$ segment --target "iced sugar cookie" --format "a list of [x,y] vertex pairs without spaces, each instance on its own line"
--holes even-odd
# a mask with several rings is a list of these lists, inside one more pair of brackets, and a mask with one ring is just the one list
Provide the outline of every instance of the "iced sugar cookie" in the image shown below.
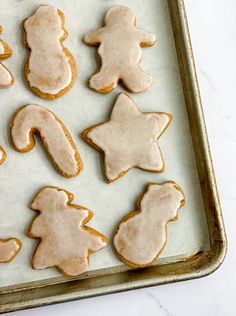
[[119,80],[121,80],[128,90],[135,93],[137,92],[141,92],[151,87],[153,79],[141,69],[140,64],[142,53],[142,47],[152,46],[155,42],[155,36],[145,31],[135,28],[135,17],[133,13],[129,8],[122,6],[117,6],[110,9],[105,16],[105,26],[87,34],[84,39],[88,45],[99,46],[98,51],[101,62],[101,68],[99,72],[91,77],[89,81],[89,84],[91,88],[101,93],[108,93],[116,87]]
[[[10,58],[12,55],[12,51],[10,47],[9,47],[7,43],[6,43],[2,40],[0,38],[0,59],[3,60]],[[1,35],[3,30],[1,26],[0,25],[0,33]]]
[[94,147],[103,151],[105,155],[105,170],[107,182],[112,182],[125,174],[130,169],[135,167],[154,172],[164,172],[164,163],[161,152],[159,148],[157,140],[169,125],[172,119],[170,114],[160,112],[154,113],[141,113],[131,98],[125,94],[120,94],[117,99],[111,114],[110,121],[90,127],[83,132],[82,136],[86,142]]
[[2,147],[0,145],[0,165],[3,164],[6,159],[7,156],[6,153]]
[[35,144],[34,138],[34,134],[38,134],[46,150],[54,165],[60,174],[68,178],[77,176],[83,168],[82,161],[71,136],[66,128],[56,115],[44,107],[31,104],[33,105],[27,105],[20,108],[15,112],[10,125],[10,132],[13,145],[16,150],[20,152],[28,152],[32,150]]
[[154,183],[149,184],[146,192],[141,197],[138,203],[137,210],[127,215],[121,222],[114,238],[114,245],[120,259],[128,265],[136,267],[144,267],[152,263],[160,254],[166,244],[167,236],[167,229],[166,225],[170,221],[176,220],[178,216],[178,211],[180,207],[184,205],[185,201],[183,192],[177,184],[173,182],[167,182],[161,185]]
[[65,190],[53,187],[44,187],[35,197],[31,205],[32,209],[41,213],[33,220],[29,230],[29,236],[33,238],[40,238],[41,240],[33,256],[32,265],[34,269],[44,269],[52,267],[57,267],[65,276],[75,276],[87,271],[89,264],[89,257],[92,253],[105,247],[108,242],[107,238],[98,232],[85,225],[93,216],[93,212],[81,206],[71,204],[74,198],[73,194]]
[[14,238],[9,238],[11,239],[0,239],[0,263],[8,263],[13,260],[16,255],[17,255],[21,247],[21,243],[19,240]]
[[37,95],[42,98],[50,99],[54,99],[62,96],[71,89],[76,79],[76,63],[73,56],[68,49],[67,49],[62,45],[68,34],[64,27],[65,18],[63,12],[55,7],[47,5],[43,5],[38,8],[34,14],[23,22],[23,26],[25,31],[25,43],[30,51],[30,55],[25,64],[24,72],[31,90]]
[[[0,84],[0,88],[7,88],[11,87],[14,83],[14,79],[12,75],[8,69],[1,63],[1,61],[5,60],[11,57],[12,53],[12,51],[8,45],[0,39]],[[0,25],[0,35],[2,32],[2,28]]]

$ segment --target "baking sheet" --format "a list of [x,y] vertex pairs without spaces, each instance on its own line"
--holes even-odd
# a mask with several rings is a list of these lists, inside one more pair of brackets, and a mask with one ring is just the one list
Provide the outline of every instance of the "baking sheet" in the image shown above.
[[[1,37],[12,47],[14,55],[4,63],[12,71],[16,82],[12,89],[0,90],[0,143],[7,152],[8,156],[7,160],[0,168],[0,188],[1,192],[0,207],[0,238],[13,236],[22,240],[23,246],[19,254],[11,264],[0,266],[0,287],[44,280],[60,276],[56,269],[37,271],[31,269],[31,257],[37,241],[28,238],[25,234],[28,226],[36,214],[29,207],[31,200],[39,189],[46,185],[58,186],[72,192],[75,196],[74,203],[82,205],[94,211],[95,216],[88,224],[110,238],[110,246],[90,256],[90,271],[119,266],[123,264],[115,257],[112,247],[112,237],[115,227],[123,216],[135,208],[137,199],[149,181],[162,182],[168,180],[174,180],[181,186],[186,196],[186,206],[180,209],[179,220],[168,224],[168,239],[166,247],[161,256],[162,262],[171,261],[171,257],[186,257],[200,250],[209,250],[208,232],[197,173],[181,83],[167,4],[166,0],[133,1],[91,0],[71,1],[53,0],[47,3],[57,6],[66,14],[66,28],[70,33],[65,45],[76,58],[79,74],[76,84],[70,92],[56,101],[47,101],[34,96],[25,84],[22,74],[22,68],[28,52],[23,44],[21,21],[33,13],[42,2],[35,0],[0,0],[0,23],[5,31]],[[87,88],[87,80],[97,69],[96,50],[83,44],[82,39],[85,33],[102,25],[105,12],[113,5],[128,5],[136,13],[138,27],[157,34],[157,45],[143,50],[142,68],[153,76],[154,84],[151,90],[140,94],[130,94],[141,111],[159,111],[168,112],[174,115],[174,120],[160,139],[160,143],[166,166],[166,172],[162,174],[154,174],[137,169],[133,169],[120,179],[109,185],[105,183],[102,168],[102,160],[100,154],[81,140],[80,133],[87,127],[108,119],[118,93],[123,90],[120,87],[108,95],[101,95]],[[73,179],[65,179],[55,171],[37,140],[35,150],[26,154],[17,153],[10,145],[8,135],[9,121],[17,108],[28,103],[36,103],[47,107],[60,117],[70,132],[80,152],[84,165],[84,170],[80,176]]]

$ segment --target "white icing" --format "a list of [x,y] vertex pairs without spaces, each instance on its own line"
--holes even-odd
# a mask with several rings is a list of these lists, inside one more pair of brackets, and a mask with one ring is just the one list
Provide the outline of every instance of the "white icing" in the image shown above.
[[[0,62],[0,84],[0,88],[6,88],[11,87],[14,81],[13,77],[7,68]],[[1,40],[0,41],[0,61],[3,59],[6,59],[10,57],[12,53],[11,50],[8,45]],[[0,35],[2,30],[1,26],[0,25]]]
[[16,255],[19,252],[21,245],[20,241],[16,239],[13,238],[11,239],[4,240],[0,239],[0,263],[6,263],[11,261]]
[[11,130],[12,141],[17,150],[22,151],[28,151],[32,149],[34,144],[31,135],[32,131],[37,130],[49,154],[62,174],[69,177],[76,176],[82,168],[82,166],[77,149],[72,144],[73,142],[68,132],[54,114],[44,107],[37,105],[27,105],[19,110],[14,118]]
[[2,147],[0,145],[0,165],[4,162],[6,158],[6,154]]
[[49,187],[46,187],[38,193],[31,206],[32,209],[40,211],[40,215],[34,220],[29,233],[35,237],[41,238],[41,242],[37,248],[33,258],[33,267],[36,269],[44,269],[49,267],[56,266],[66,274],[72,276],[80,274],[87,270],[89,264],[88,259],[90,252],[98,251],[107,245],[106,238],[97,232],[91,229],[85,229],[83,225],[85,220],[92,216],[92,212],[80,206],[69,205],[73,199],[73,195],[61,189]]
[[163,171],[164,164],[160,150],[157,141],[158,138],[169,124],[171,119],[171,115],[164,113],[143,113],[138,110],[131,98],[124,94],[120,94],[114,106],[110,120],[110,121],[94,127],[87,133],[87,137],[97,146],[102,149],[105,154],[105,166],[106,176],[109,181],[112,181],[118,178],[122,173],[127,171],[133,167],[138,167],[146,170],[158,172],[159,171]]
[[0,164],[1,164],[4,157],[4,153],[0,147]]
[[149,185],[147,191],[142,198],[138,211],[141,211],[120,224],[117,232],[114,238],[114,244],[117,251],[122,257],[128,263],[138,266],[144,266],[150,264],[159,254],[165,245],[167,237],[166,228],[166,223],[177,218],[178,210],[184,203],[184,196],[180,188],[174,182],[168,182],[162,185],[154,184]]
[[5,53],[5,50],[2,42],[0,39],[0,55]]
[[106,26],[99,29],[88,33],[85,37],[85,42],[90,45],[99,45],[98,53],[101,58],[101,67],[100,72],[91,77],[90,82],[90,86],[91,88],[101,92],[109,92],[116,87],[118,81],[120,78],[128,89],[133,92],[140,92],[149,88],[152,84],[152,78],[142,70],[139,64],[141,59],[142,53],[141,46],[152,46],[155,42],[155,36],[142,30],[136,29],[135,25],[135,17],[133,13],[129,8],[122,6],[118,6],[110,9],[107,13],[105,19]]
[[0,89],[1,87],[5,88],[3,87],[8,87],[12,84],[13,80],[13,78],[9,71],[8,70],[4,65],[0,63]]
[[24,26],[26,33],[26,38],[27,44],[31,50],[29,61],[29,74],[27,74],[27,79],[31,87],[34,87],[38,89],[43,93],[55,95],[70,85],[72,78],[72,69],[68,57],[63,49],[60,39],[64,36],[64,31],[62,27],[62,20],[58,13],[58,9],[56,7],[43,5],[38,8],[34,14],[24,22]]

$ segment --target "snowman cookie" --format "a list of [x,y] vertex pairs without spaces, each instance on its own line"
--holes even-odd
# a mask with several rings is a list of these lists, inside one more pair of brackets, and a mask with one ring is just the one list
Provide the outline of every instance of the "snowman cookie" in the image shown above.
[[47,99],[54,99],[62,96],[71,89],[76,79],[76,63],[73,56],[68,49],[63,46],[63,42],[66,38],[68,34],[64,27],[65,18],[63,12],[55,7],[47,5],[43,5],[38,8],[34,14],[23,22],[23,26],[25,33],[25,45],[30,49],[30,55],[25,64],[24,72],[30,88],[37,96]]
[[[1,63],[1,61],[5,60],[11,57],[12,53],[12,51],[8,45],[8,44],[3,41],[0,38],[0,88],[7,88],[11,87],[14,83],[14,79],[12,75],[8,69]],[[0,25],[0,35],[2,32],[2,28]]]
[[132,11],[128,8],[124,6],[117,6],[110,9],[105,16],[105,26],[101,28],[86,34],[84,40],[88,45],[99,46],[98,52],[101,62],[101,68],[99,72],[91,77],[89,81],[89,84],[91,88],[101,93],[110,93],[116,86],[120,79],[129,91],[134,93],[141,92],[151,87],[153,79],[141,69],[140,64],[142,53],[142,47],[146,47],[154,45],[156,39],[154,35],[140,29],[136,29],[135,24],[136,20]]
[[185,202],[184,195],[180,187],[174,182],[170,181],[163,184],[151,183],[148,185],[147,190],[141,197],[139,200],[137,210],[129,214],[122,220],[114,237],[114,245],[120,259],[128,265],[135,267],[144,267],[152,263],[160,254],[166,244],[167,236],[167,231],[166,227],[168,222],[176,220],[178,217],[178,209],[183,206]]

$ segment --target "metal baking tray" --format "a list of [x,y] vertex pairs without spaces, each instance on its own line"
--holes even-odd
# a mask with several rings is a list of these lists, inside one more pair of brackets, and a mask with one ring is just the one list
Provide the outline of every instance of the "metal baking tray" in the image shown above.
[[[26,206],[25,212],[11,217],[11,234],[23,240],[22,253],[7,267],[0,265],[0,313],[112,293],[202,277],[214,272],[221,264],[226,254],[227,243],[208,142],[187,22],[183,0],[134,0],[125,0],[121,3],[128,6],[139,16],[137,20],[138,26],[157,34],[157,38],[169,28],[168,38],[170,45],[163,46],[163,60],[157,68],[151,67],[149,73],[157,72],[168,89],[164,92],[159,79],[159,87],[153,87],[151,91],[137,96],[131,95],[139,106],[149,100],[155,110],[174,112],[179,124],[174,125],[176,132],[172,131],[172,138],[182,126],[182,121],[186,117],[186,128],[191,136],[188,141],[172,139],[167,135],[161,144],[167,163],[167,174],[153,175],[138,171],[129,174],[111,189],[111,199],[115,191],[119,191],[116,186],[127,184],[133,190],[140,177],[142,186],[149,180],[160,182],[165,179],[183,182],[185,192],[193,183],[191,194],[186,194],[187,205],[180,212],[180,220],[168,226],[169,237],[166,250],[154,265],[144,269],[134,269],[123,265],[118,261],[109,261],[114,255],[111,248],[105,254],[100,253],[91,264],[91,270],[77,278],[65,278],[56,273],[30,270],[30,257],[35,246],[35,241],[26,239],[25,232],[34,215]],[[102,24],[101,16],[110,7],[118,3],[114,1],[83,0],[79,2],[72,0],[63,5],[63,1],[55,0],[50,2],[62,9],[67,17],[66,23],[76,59],[85,61],[94,59],[94,52],[89,48],[83,48],[82,40],[78,43],[76,30],[81,26],[81,36],[87,31]],[[51,184],[67,189],[78,196],[77,186],[80,186],[80,178],[69,182],[52,173],[44,180],[44,171],[38,168],[43,168],[41,160],[44,154],[36,150],[29,158],[18,156],[8,144],[7,132],[3,131],[5,143],[0,144],[9,151],[8,160],[13,159],[15,169],[25,158],[27,166],[34,158],[38,164],[32,162],[32,170],[23,177],[16,172],[19,181],[14,184],[17,190],[14,207],[22,208],[21,199],[24,181],[28,181],[28,206],[39,185]],[[37,103],[47,106],[66,120],[66,125],[75,139],[79,134],[74,121],[74,113],[65,115],[64,104],[72,103],[73,109],[78,101],[73,101],[80,93],[75,86],[70,94],[54,104],[34,97],[26,87],[20,74],[15,86],[20,92],[15,94],[4,92],[1,102],[1,107],[6,103],[4,122],[1,114],[1,124],[6,131],[8,121],[16,108],[32,100]],[[14,19],[13,28],[18,29],[12,48],[16,53],[18,61],[10,61],[6,63],[12,71],[16,70],[21,73],[23,59],[19,62],[20,50],[24,50],[18,14],[20,6],[28,5],[28,17],[41,2],[37,0],[27,0],[15,6],[8,1],[4,0],[0,4],[0,19],[6,33],[4,38],[11,45],[11,37],[7,27]],[[98,110],[93,110],[91,105],[89,116],[80,130],[103,120],[108,114],[118,92],[109,97],[97,95],[84,86],[81,90],[81,102],[77,107],[81,106],[85,114],[84,101],[100,103]],[[87,192],[82,189],[79,198],[85,195],[85,199],[77,203],[88,207],[95,211],[95,218],[90,225],[104,232],[109,218],[101,218],[105,216],[100,208],[90,197],[99,200],[94,191]],[[141,186],[135,189],[123,212],[117,215],[118,210],[109,216],[120,218],[131,210],[143,187]],[[97,153],[78,140],[83,156],[87,155],[89,162],[85,167],[94,164],[94,159],[99,160]],[[193,153],[185,159],[179,150],[178,154],[169,146],[177,142],[177,146],[183,146],[186,141]],[[82,88],[88,76],[94,71],[95,65],[83,67],[81,62],[81,75],[78,79]],[[85,26],[75,18],[85,5],[88,5],[83,19],[89,20]],[[145,50],[143,61],[147,68],[152,48]],[[183,107],[175,107],[172,111],[170,106],[164,107],[164,103],[183,102]],[[107,99],[110,103],[109,108],[100,116],[96,113],[102,109]],[[80,177],[82,182],[88,183],[90,175],[86,174]],[[107,190],[101,175],[99,173],[101,190]],[[8,199],[7,190],[3,191],[1,186],[2,199]],[[6,200],[0,210],[12,214],[6,207]],[[187,238],[188,226],[192,227],[192,237]],[[189,165],[185,175],[181,163]],[[184,246],[181,254],[176,250],[180,244]],[[147,16],[143,24],[139,12]],[[15,175],[10,163],[8,174]],[[169,65],[166,55],[173,59],[173,64]],[[164,36],[156,46],[164,45]],[[42,177],[37,179],[35,171],[42,173]],[[147,23],[158,20],[156,27]],[[148,101],[143,111],[150,111]],[[187,239],[194,241],[184,248]],[[178,93],[169,96],[168,92],[174,90]],[[172,162],[181,169],[171,168]],[[14,275],[18,275],[18,282],[14,281]],[[161,16],[155,17],[156,12],[161,12]],[[12,223],[12,217],[16,220],[15,227]],[[99,162],[95,170],[101,170]],[[50,163],[45,171],[50,172]],[[79,44],[81,53],[76,52]],[[195,208],[193,216],[188,217]],[[181,180],[183,175],[188,181]],[[68,8],[71,2],[71,13]],[[181,85],[174,83],[179,80]],[[70,46],[70,40],[65,44]],[[8,105],[13,108],[8,111]],[[196,177],[190,172],[196,172]],[[195,205],[191,204],[195,198]],[[197,237],[197,244],[193,237]],[[110,232],[105,233],[111,237]],[[168,50],[174,50],[169,54]],[[0,172],[4,172],[2,166]],[[195,207],[199,204],[199,210]],[[104,262],[103,257],[108,259]],[[6,10],[4,15],[2,9]]]

